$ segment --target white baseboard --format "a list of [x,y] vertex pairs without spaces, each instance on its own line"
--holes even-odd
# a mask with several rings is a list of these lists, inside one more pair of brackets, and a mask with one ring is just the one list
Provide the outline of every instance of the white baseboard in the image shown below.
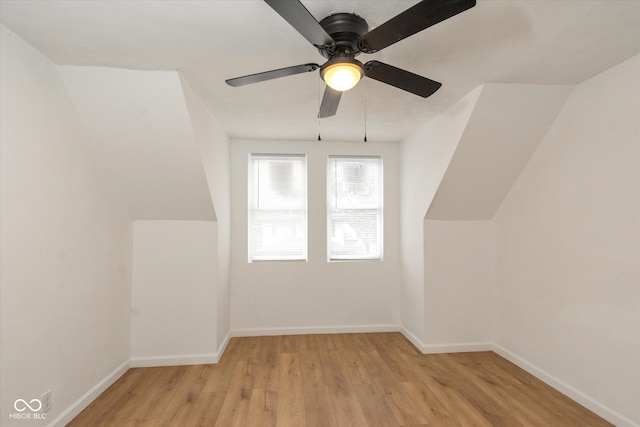
[[424,354],[451,353],[472,352],[486,351],[490,351],[493,349],[493,345],[488,342],[477,342],[475,343],[454,343],[438,344],[426,345],[423,351]]
[[173,366],[208,364],[218,363],[218,353],[212,353],[208,354],[178,355],[159,356],[132,358],[129,365],[133,368],[140,367],[150,367]]
[[227,347],[231,337],[231,331],[229,331],[225,337],[219,348],[217,354],[216,352],[215,359],[216,359],[214,363],[218,363],[219,362]]
[[418,350],[424,354],[426,350],[426,345],[404,326],[402,326],[400,330],[400,331]]
[[400,331],[416,348],[424,354],[451,353],[484,351],[491,351],[493,347],[492,343],[487,342],[471,343],[457,343],[435,344],[425,344],[410,331],[403,326]]
[[121,365],[99,382],[81,397],[66,409],[57,417],[46,426],[51,427],[65,426],[101,394],[124,374],[130,368],[130,362],[128,361]]
[[493,351],[557,390],[568,397],[610,422],[618,427],[640,427],[640,425],[600,403],[594,399],[545,371],[499,345],[493,344],[492,349]]
[[231,331],[232,337],[268,336],[285,335],[320,334],[349,333],[395,332],[400,331],[400,325],[357,325],[355,326],[340,326],[318,327],[273,328],[258,328],[236,329]]
[[225,337],[220,347],[216,353],[204,354],[171,355],[167,356],[159,356],[132,358],[130,361],[130,366],[134,368],[137,367],[149,367],[172,366],[207,364],[214,364],[218,363],[228,344],[231,337],[231,331]]

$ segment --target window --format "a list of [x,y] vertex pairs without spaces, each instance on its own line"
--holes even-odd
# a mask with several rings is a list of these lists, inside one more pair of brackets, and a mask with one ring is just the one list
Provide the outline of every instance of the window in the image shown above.
[[261,260],[307,260],[307,234],[306,157],[302,155],[279,155],[251,154],[249,162],[249,199],[248,206],[249,262]]
[[382,259],[383,214],[382,171],[382,159],[378,157],[353,157],[329,156],[327,172],[327,191],[328,255],[329,260],[351,260]]

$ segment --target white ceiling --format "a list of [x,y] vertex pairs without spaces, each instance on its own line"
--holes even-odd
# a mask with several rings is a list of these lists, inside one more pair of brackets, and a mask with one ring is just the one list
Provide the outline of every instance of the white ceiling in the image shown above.
[[[365,125],[365,85],[367,137],[371,141],[399,141],[483,83],[576,84],[640,52],[640,0],[478,0],[476,7],[387,48],[378,54],[360,56],[363,61],[377,59],[442,82],[444,86],[430,98],[424,99],[372,80],[343,95],[337,116],[318,121],[317,112],[323,85],[316,73],[308,73],[237,88],[226,86],[224,79],[309,62],[323,63],[323,59],[311,45],[261,0],[203,1],[14,1],[0,0],[0,21],[58,64],[91,65],[148,70],[179,70],[233,138],[305,140],[315,139],[320,128],[324,140],[362,141]],[[304,4],[318,20],[333,12],[354,12],[364,17],[373,28],[413,5],[416,1],[303,0]]]

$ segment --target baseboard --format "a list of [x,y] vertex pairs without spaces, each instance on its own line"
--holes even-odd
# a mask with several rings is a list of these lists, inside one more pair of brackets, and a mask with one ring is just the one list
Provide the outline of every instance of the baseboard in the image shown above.
[[159,356],[132,358],[130,362],[131,368],[144,367],[178,366],[187,365],[210,364],[218,363],[218,353],[211,353],[209,354],[177,355]]
[[354,326],[341,326],[319,327],[274,328],[236,329],[231,331],[232,337],[268,336],[285,335],[320,334],[349,333],[361,333],[384,332],[397,332],[401,329],[399,325],[358,325]]
[[453,353],[465,352],[488,351],[493,350],[493,344],[488,342],[470,343],[459,343],[433,344],[425,344],[411,332],[407,328],[403,326],[400,331],[416,348],[424,354]]
[[124,374],[130,368],[130,363],[128,360],[118,367],[106,377],[99,382],[80,398],[66,409],[50,423],[46,426],[51,427],[65,426],[101,394]]
[[476,343],[452,343],[438,344],[426,345],[422,352],[425,354],[451,353],[474,352],[487,351],[491,351],[493,348],[492,344],[488,342],[478,342]]
[[400,331],[418,350],[424,354],[426,350],[426,345],[404,326],[402,326],[400,330]]
[[640,425],[600,403],[594,399],[545,371],[499,345],[493,344],[492,349],[493,351],[531,374],[537,378],[601,417],[610,422],[618,427],[640,427]]
[[215,359],[216,359],[214,363],[218,363],[220,360],[226,349],[231,338],[231,331],[229,331],[225,337],[219,348],[217,354],[216,352]]

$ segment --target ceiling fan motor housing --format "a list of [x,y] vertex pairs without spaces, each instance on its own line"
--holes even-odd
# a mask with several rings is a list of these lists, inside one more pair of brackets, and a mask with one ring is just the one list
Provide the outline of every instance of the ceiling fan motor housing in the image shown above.
[[369,26],[365,19],[355,14],[349,13],[337,13],[328,16],[321,20],[319,23],[324,29],[335,41],[335,45],[318,47],[320,54],[327,59],[331,59],[335,57],[350,57],[352,58],[360,53],[357,41],[369,31]]

